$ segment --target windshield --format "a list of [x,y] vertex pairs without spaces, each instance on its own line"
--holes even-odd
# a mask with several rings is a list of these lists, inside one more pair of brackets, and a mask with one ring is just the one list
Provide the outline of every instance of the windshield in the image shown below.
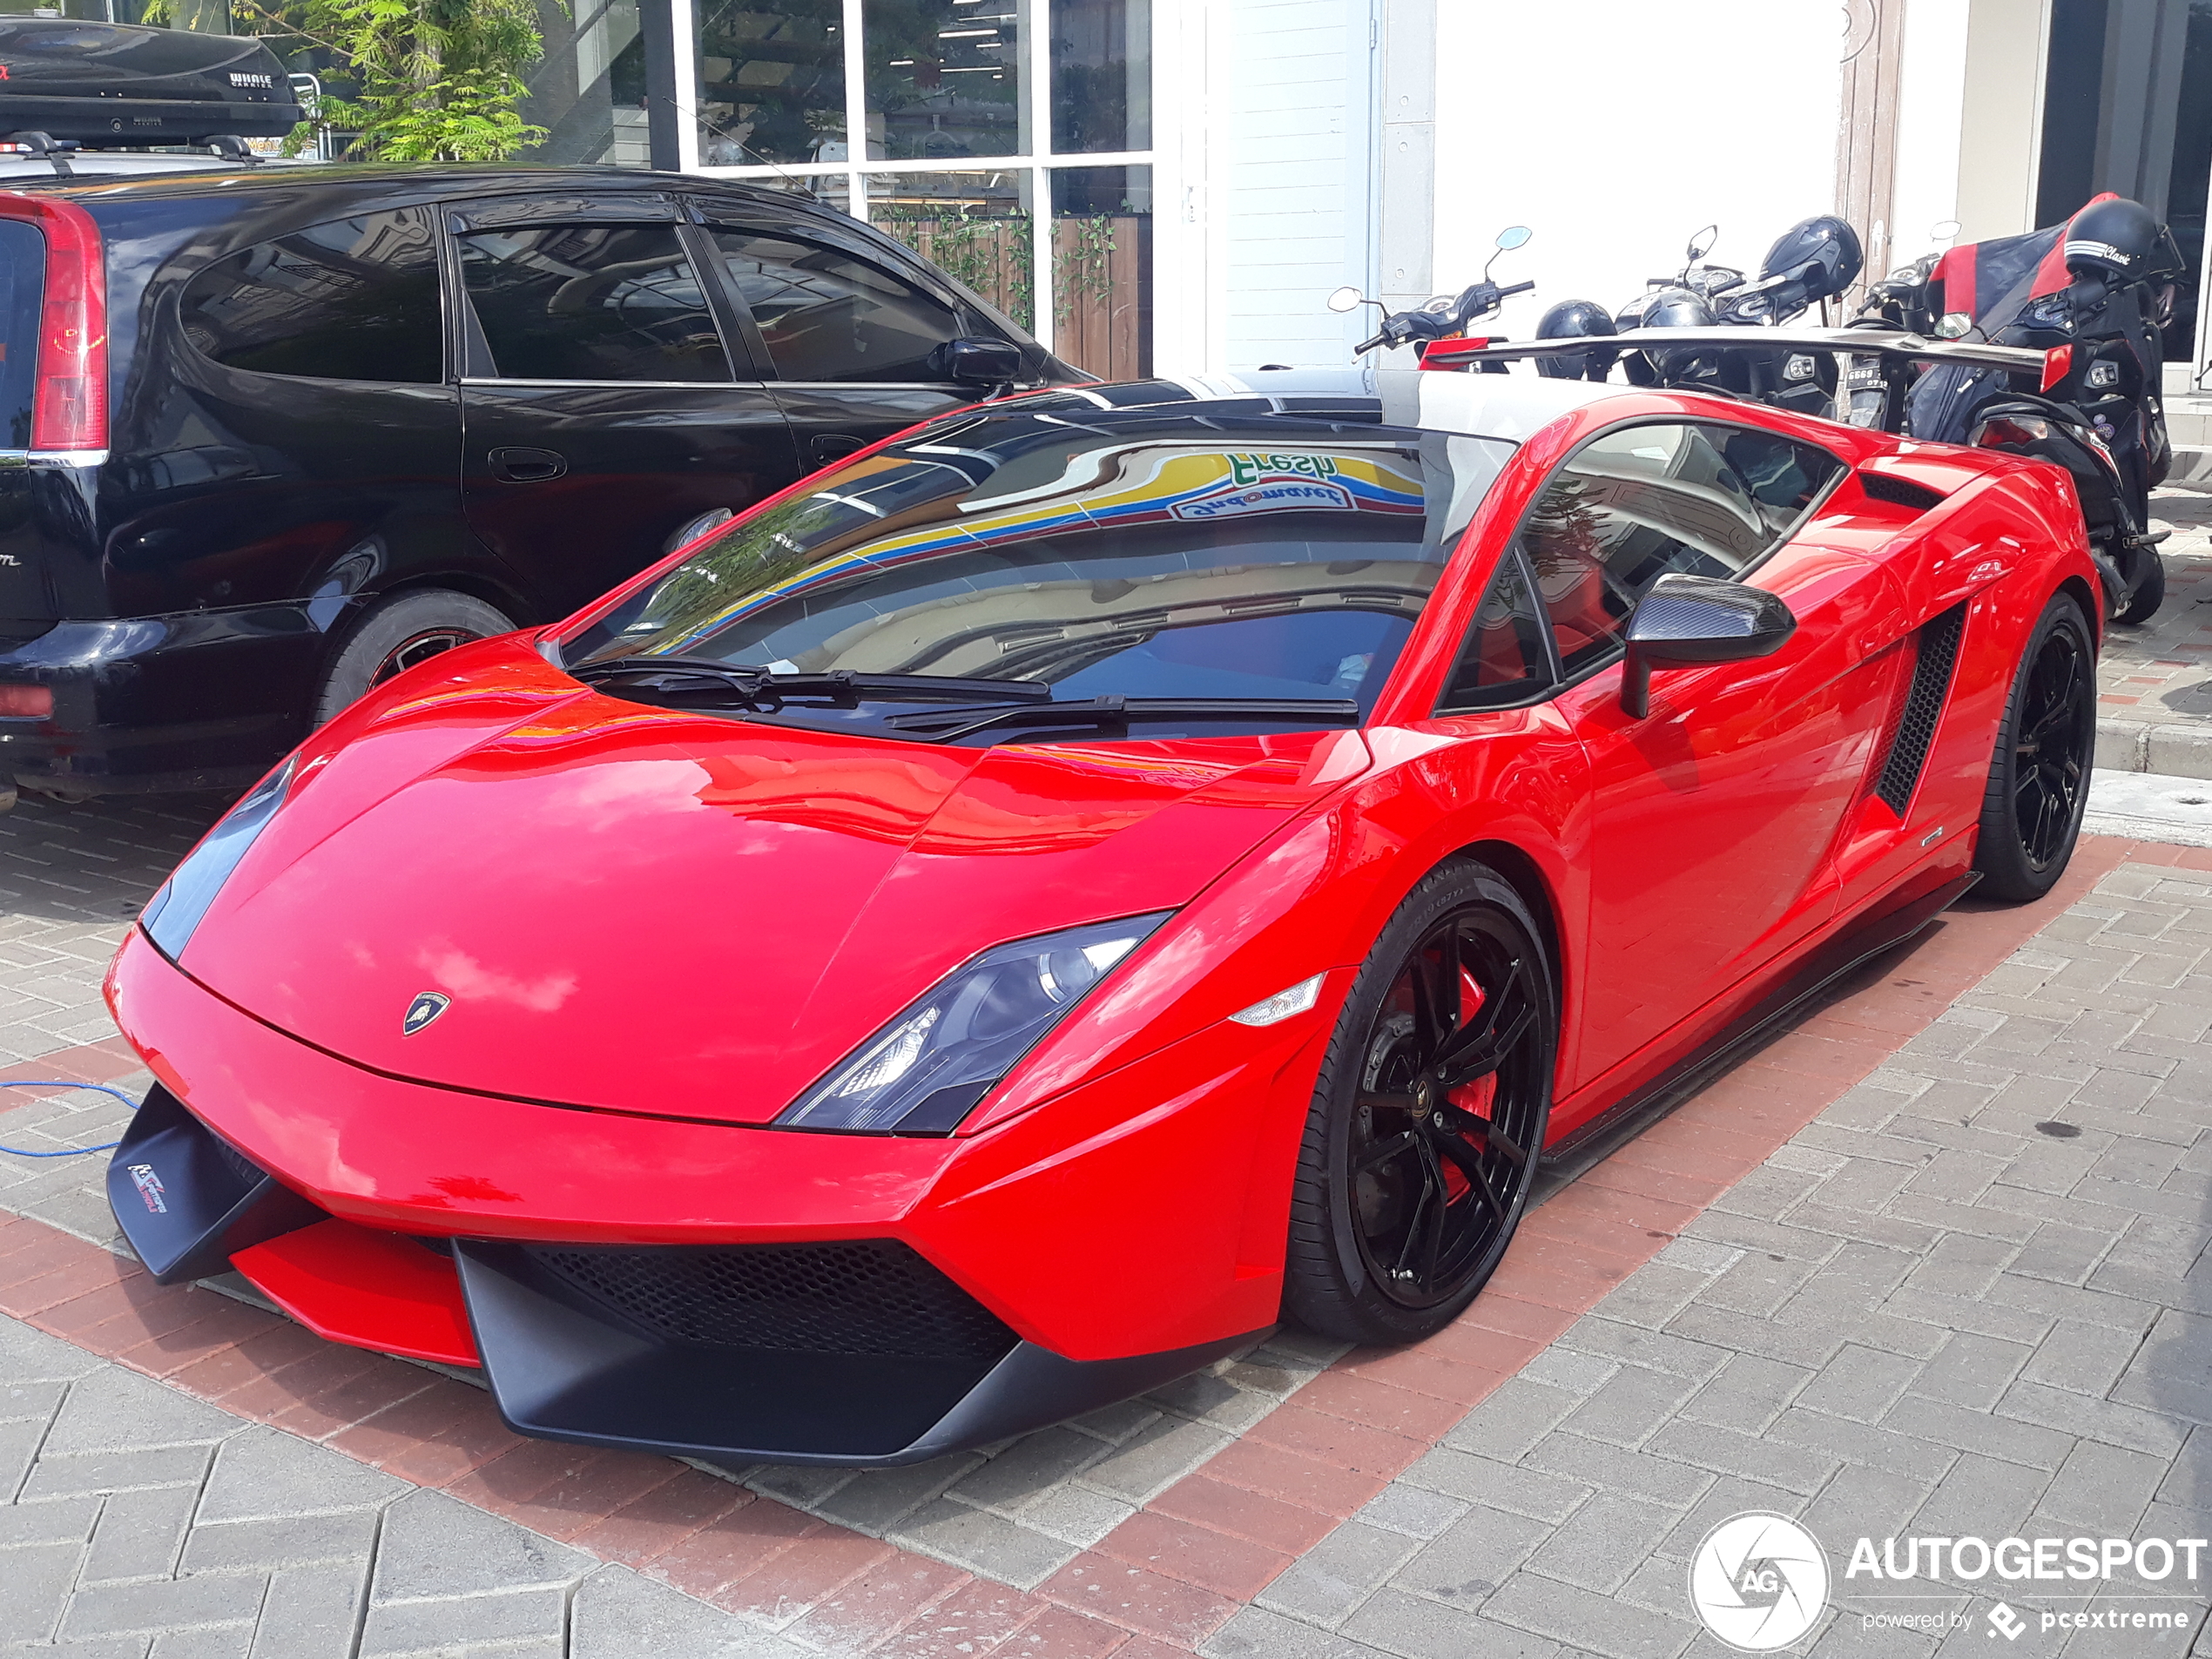
[[[1112,409],[1072,395],[1046,395],[989,414],[951,416],[729,528],[564,645],[564,661],[589,678],[595,664],[666,657],[757,668],[774,676],[925,677],[1023,684],[1008,689],[1060,703],[1109,698],[1352,705],[1364,719],[1433,588],[1450,550],[1514,446],[1502,441],[1412,431],[1347,415],[1280,415],[1263,400]],[[1346,724],[1290,707],[1275,713],[1148,711],[1143,738]],[[875,704],[864,690],[853,708],[814,707],[784,699],[775,718],[868,726],[911,736],[914,718]],[[1038,740],[1012,719],[957,740]]]

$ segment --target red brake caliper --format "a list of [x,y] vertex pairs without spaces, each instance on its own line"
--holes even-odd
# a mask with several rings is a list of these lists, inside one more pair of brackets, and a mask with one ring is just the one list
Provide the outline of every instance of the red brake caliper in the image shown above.
[[[1490,1116],[1497,1080],[1493,1074],[1451,1089],[1446,1097],[1451,1104],[1460,1110],[1487,1121]],[[1463,966],[1460,974],[1460,1024],[1462,1028],[1478,1015],[1487,1001],[1484,991]],[[1443,1170],[1448,1203],[1455,1203],[1470,1190],[1468,1180],[1457,1166],[1446,1161]],[[1484,1149],[1463,1134],[1460,1138],[1479,1152]]]

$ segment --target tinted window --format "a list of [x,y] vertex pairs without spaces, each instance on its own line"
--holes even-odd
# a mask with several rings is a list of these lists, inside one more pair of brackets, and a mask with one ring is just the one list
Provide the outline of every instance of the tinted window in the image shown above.
[[954,312],[891,273],[842,253],[792,240],[732,230],[711,233],[732,285],[752,313],[779,379],[804,381],[908,381],[941,379],[929,369],[928,358],[937,347],[961,332]]
[[443,379],[442,341],[435,232],[427,210],[404,209],[317,225],[221,260],[190,280],[181,300],[182,323],[186,338],[204,354],[228,367],[268,374],[389,382],[436,382]]
[[34,226],[18,220],[0,220],[0,414],[7,423],[0,435],[0,447],[21,449],[29,447],[45,254],[44,239]]
[[730,368],[697,277],[672,226],[593,225],[532,228],[470,234],[459,238],[465,287],[499,378],[616,381],[726,381]]
[[1439,713],[1500,707],[1522,700],[1549,682],[1549,667],[1542,632],[1543,622],[1518,553],[1508,553],[1479,607],[1439,706]]
[[1541,494],[1516,540],[1533,569],[1565,672],[1571,676],[1615,650],[1629,611],[1658,577],[1670,571],[1732,579],[1771,545],[1779,527],[1715,442],[1731,429],[1668,424],[1631,427],[1603,435],[1579,450]]
[[[1041,681],[1060,699],[1096,697],[1350,699],[1371,708],[1459,536],[1451,510],[1472,510],[1512,450],[1508,443],[1268,417],[1246,410],[1200,422],[1182,408],[1099,409],[1092,401],[1041,400],[1008,414],[942,421],[768,509],[742,519],[563,649],[568,660],[677,652],[787,672],[840,671]],[[853,711],[790,710],[785,717],[868,724],[887,712],[865,703]],[[1170,736],[1174,728],[1144,725],[1137,736]]]

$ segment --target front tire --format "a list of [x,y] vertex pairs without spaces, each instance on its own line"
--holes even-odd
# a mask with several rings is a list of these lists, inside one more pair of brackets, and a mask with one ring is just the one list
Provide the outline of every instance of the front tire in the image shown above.
[[1975,867],[1983,873],[1980,892],[2000,900],[2023,903],[2041,898],[2056,882],[2072,856],[2087,804],[2095,738],[2096,661],[2088,625],[2076,601],[2063,594],[2052,599],[2035,626],[2020,660],[1998,736],[1979,827]]
[[1292,1200],[1285,1290],[1285,1312],[1318,1334],[1366,1344],[1415,1341],[1446,1326],[1471,1302],[1501,1260],[1527,1204],[1548,1123],[1558,1027],[1553,975],[1535,921],[1516,891],[1484,865],[1455,860],[1423,880],[1385,927],[1339,1017],[1311,1108]]
[[455,646],[512,631],[516,624],[497,609],[470,596],[450,590],[425,589],[393,595],[371,605],[354,625],[325,673],[314,711],[314,726],[325,725],[376,685]]
[[2144,562],[2140,579],[2113,614],[2114,621],[2134,626],[2146,623],[2161,608],[2166,591],[2166,575],[2161,556],[2155,547],[2141,550],[2136,556]]

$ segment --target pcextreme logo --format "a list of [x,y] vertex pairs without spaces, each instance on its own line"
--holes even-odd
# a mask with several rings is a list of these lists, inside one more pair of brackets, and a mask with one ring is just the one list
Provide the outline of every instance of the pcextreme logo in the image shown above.
[[1812,1628],[1827,1605],[1831,1577],[1825,1553],[1810,1531],[1789,1518],[1766,1512],[1746,1512],[1727,1519],[1709,1533],[1690,1559],[1689,1597],[1700,1620],[1712,1635],[1731,1648],[1748,1652],[1770,1652],[1791,1644]]

